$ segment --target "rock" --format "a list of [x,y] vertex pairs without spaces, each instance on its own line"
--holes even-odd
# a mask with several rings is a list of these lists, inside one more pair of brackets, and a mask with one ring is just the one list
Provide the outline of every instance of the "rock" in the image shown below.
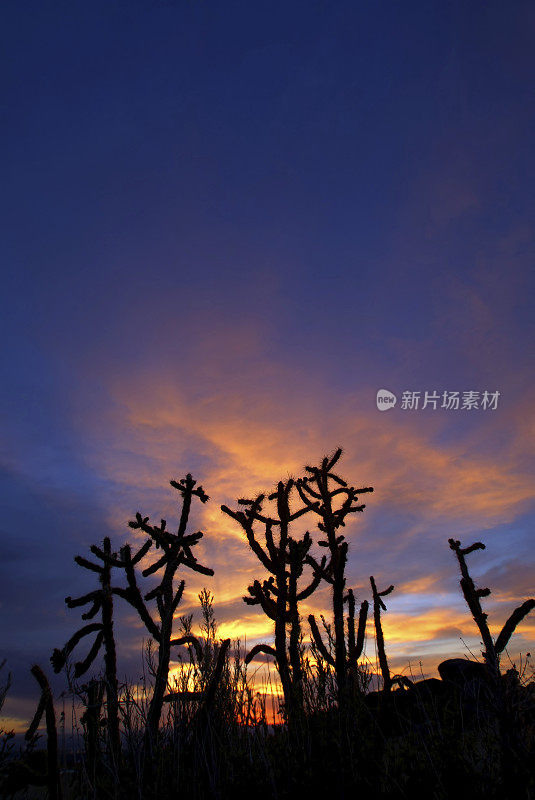
[[448,682],[455,684],[459,689],[464,690],[467,685],[473,683],[489,685],[491,677],[488,668],[485,664],[467,659],[457,658],[453,658],[442,662],[438,667],[438,671],[442,680]]

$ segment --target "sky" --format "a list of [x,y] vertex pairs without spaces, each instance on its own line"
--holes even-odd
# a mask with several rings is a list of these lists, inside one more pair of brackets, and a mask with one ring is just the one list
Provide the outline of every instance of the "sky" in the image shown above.
[[[6,0],[1,11],[2,256],[0,494],[0,655],[14,679],[3,714],[21,731],[30,721],[38,695],[28,668],[36,662],[51,672],[48,658],[80,625],[79,611],[65,609],[64,598],[93,588],[92,578],[72,561],[109,535],[115,547],[135,539],[127,524],[137,511],[176,524],[179,507],[169,481],[191,472],[211,498],[192,514],[192,528],[205,531],[198,557],[215,570],[213,579],[189,573],[181,611],[199,618],[197,594],[204,585],[213,592],[220,634],[254,643],[270,640],[271,623],[241,599],[253,579],[267,577],[234,522],[219,511],[222,504],[266,490],[341,446],[340,474],[353,485],[373,485],[364,513],[348,527],[348,581],[360,599],[370,598],[369,578],[394,587],[383,622],[392,669],[433,675],[442,658],[480,653],[479,637],[459,590],[457,564],[446,540],[483,541],[488,548],[469,557],[477,583],[493,590],[486,606],[494,635],[517,604],[534,594],[534,229],[534,6],[527,2],[413,2],[141,0],[84,3]],[[143,632],[130,611],[117,606],[120,675],[138,675]],[[535,619],[526,619],[511,643],[510,657],[516,664],[535,644]],[[443,392],[479,392],[477,408],[441,408]],[[393,391],[398,403],[385,412],[376,407],[378,389]],[[329,614],[329,591],[321,590],[306,609]],[[403,392],[420,392],[418,408],[404,408]],[[499,393],[496,408],[481,408],[484,392]],[[369,627],[366,657],[375,665],[373,633]],[[422,408],[425,392],[438,394],[439,403]]]

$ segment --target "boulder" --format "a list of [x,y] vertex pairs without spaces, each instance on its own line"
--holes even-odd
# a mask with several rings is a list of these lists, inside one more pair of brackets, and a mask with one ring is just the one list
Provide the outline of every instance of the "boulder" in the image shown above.
[[482,684],[487,685],[490,683],[491,677],[488,667],[483,663],[461,658],[454,658],[443,661],[438,667],[438,671],[442,680],[446,682],[453,683],[458,689],[464,690],[468,684]]

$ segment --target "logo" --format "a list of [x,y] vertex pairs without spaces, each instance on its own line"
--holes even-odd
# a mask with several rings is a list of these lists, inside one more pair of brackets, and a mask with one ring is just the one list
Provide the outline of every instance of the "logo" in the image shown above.
[[[413,411],[429,409],[433,411],[441,410],[452,411],[467,410],[485,413],[497,410],[499,399],[502,393],[498,391],[481,390],[453,391],[435,389],[431,391],[412,391],[406,390],[401,393],[400,409]],[[395,406],[398,398],[395,394],[386,389],[378,389],[376,397],[376,403],[378,410],[383,411],[389,410]]]
[[389,391],[385,389],[380,389],[377,393],[376,400],[377,408],[381,411],[385,411],[390,409],[394,407],[397,400],[396,395]]

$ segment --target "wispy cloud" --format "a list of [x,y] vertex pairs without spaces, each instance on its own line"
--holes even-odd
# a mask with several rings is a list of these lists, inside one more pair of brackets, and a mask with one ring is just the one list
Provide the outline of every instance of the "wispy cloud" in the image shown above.
[[[533,505],[532,475],[525,457],[533,433],[526,430],[523,401],[493,418],[496,433],[493,459],[488,459],[486,424],[476,424],[463,439],[450,434],[450,423],[442,417],[377,412],[372,403],[376,386],[363,386],[356,392],[334,394],[319,376],[299,372],[270,357],[259,333],[239,325],[234,329],[223,328],[191,352],[177,375],[166,364],[137,367],[135,376],[115,371],[100,376],[109,398],[106,416],[86,410],[76,421],[87,464],[103,479],[103,499],[110,525],[119,540],[129,538],[126,522],[138,509],[157,518],[164,515],[172,525],[177,513],[176,498],[167,480],[190,469],[212,497],[207,505],[196,510],[193,521],[207,534],[198,549],[201,560],[216,569],[214,579],[188,578],[183,609],[194,612],[200,587],[207,583],[214,592],[223,635],[247,637],[258,642],[271,634],[271,624],[258,609],[248,609],[241,599],[252,579],[263,575],[261,567],[250,552],[242,532],[218,507],[272,488],[278,479],[300,474],[304,464],[315,461],[341,443],[346,449],[340,470],[355,484],[373,485],[376,493],[366,497],[367,509],[346,531],[350,542],[349,577],[364,598],[369,592],[365,577],[372,572],[397,586],[395,597],[415,596],[414,609],[396,612],[397,599],[385,621],[385,632],[395,648],[407,641],[441,649],[444,638],[458,631],[469,637],[470,625],[460,597],[455,608],[451,608],[451,590],[458,591],[456,565],[446,544],[447,536],[478,538],[510,524]],[[309,610],[327,612],[330,600],[326,592],[314,598]],[[505,561],[503,566],[513,591],[516,567]],[[96,434],[99,447],[90,446]]]

